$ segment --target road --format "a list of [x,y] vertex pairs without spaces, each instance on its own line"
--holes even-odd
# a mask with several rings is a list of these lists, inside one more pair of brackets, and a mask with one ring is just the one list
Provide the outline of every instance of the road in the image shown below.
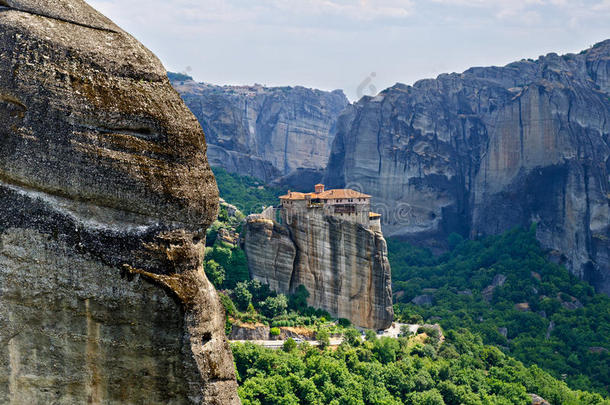
[[[381,332],[376,333],[378,337],[382,337],[399,338],[400,330],[403,325],[408,326],[411,333],[416,333],[420,325],[414,324],[405,324],[394,322],[391,327]],[[277,349],[281,349],[285,341],[286,340],[231,340],[230,342],[244,343],[248,342],[266,347],[266,348]],[[331,338],[329,346],[338,346],[343,342],[343,338]],[[311,346],[319,346],[319,341],[307,341]],[[359,330],[364,334],[364,328]]]

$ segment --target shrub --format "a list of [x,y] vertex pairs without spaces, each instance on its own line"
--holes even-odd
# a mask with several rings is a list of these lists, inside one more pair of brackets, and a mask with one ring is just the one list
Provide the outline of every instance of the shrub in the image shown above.
[[234,300],[238,308],[243,311],[247,309],[251,303],[252,299],[252,295],[248,289],[247,283],[243,282],[238,282],[233,290],[233,294]]
[[285,295],[280,294],[276,297],[267,297],[260,305],[260,309],[262,314],[269,318],[273,318],[282,315],[286,313],[286,309],[288,305],[288,301]]
[[235,316],[237,312],[235,305],[229,296],[223,293],[219,293],[219,297],[222,304],[225,309],[226,314],[230,316]]
[[295,350],[298,346],[295,340],[291,338],[288,338],[284,343],[282,348],[285,352],[289,353]]
[[289,302],[289,308],[296,311],[301,310],[307,307],[307,299],[310,295],[310,294],[304,285],[299,285],[297,289],[294,294],[290,295]]
[[367,329],[365,332],[365,340],[371,342],[377,340],[377,336],[375,332],[373,330]]
[[316,333],[316,339],[319,343],[319,348],[323,349],[329,346],[330,342],[329,333],[324,329],[320,330]]
[[204,270],[206,275],[212,284],[218,289],[223,283],[225,279],[225,269],[213,260],[209,260],[204,263]]
[[360,333],[354,328],[350,328],[345,331],[344,336],[345,341],[350,345],[350,346],[355,347],[359,346],[361,342]]

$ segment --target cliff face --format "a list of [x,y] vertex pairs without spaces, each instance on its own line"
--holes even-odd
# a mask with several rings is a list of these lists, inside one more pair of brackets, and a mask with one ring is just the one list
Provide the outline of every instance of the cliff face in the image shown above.
[[218,199],[215,181],[206,161],[204,136],[199,125],[167,80],[164,68],[154,55],[130,36],[81,0],[2,0],[0,4],[0,291],[0,403],[20,404],[63,403],[238,404],[231,352],[224,337],[223,309],[201,266],[206,229],[216,215]]
[[330,147],[334,137],[334,128],[337,117],[349,102],[341,91],[327,92],[299,87],[283,87],[269,88],[261,86],[216,86],[189,80],[184,81],[174,80],[173,84],[202,125],[209,144],[208,157],[211,165],[222,167],[232,172],[257,177],[267,182],[287,174],[298,168],[305,169],[321,169],[325,167],[330,153]]
[[387,256],[387,246],[382,234],[371,231],[357,224],[327,216],[312,215],[305,217],[294,216],[287,225],[281,225],[272,220],[250,217],[244,228],[244,245],[251,277],[269,285],[273,290],[286,294],[294,292],[300,285],[304,285],[310,293],[308,301],[310,306],[327,310],[333,316],[350,319],[355,325],[373,329],[383,329],[391,324],[393,317],[390,268]]
[[548,55],[537,60],[523,60],[503,67],[473,68],[461,74],[440,75],[436,80],[423,80],[411,86],[398,84],[373,97],[366,97],[347,109],[338,120],[338,129],[324,183],[336,187],[362,188],[374,196],[376,203],[374,210],[385,214],[384,232],[434,246],[452,231],[471,236],[496,233],[511,227],[538,222],[537,236],[545,247],[561,252],[563,261],[577,275],[592,282],[601,291],[610,293],[610,186],[610,149],[608,141],[610,130],[610,39],[577,55]]

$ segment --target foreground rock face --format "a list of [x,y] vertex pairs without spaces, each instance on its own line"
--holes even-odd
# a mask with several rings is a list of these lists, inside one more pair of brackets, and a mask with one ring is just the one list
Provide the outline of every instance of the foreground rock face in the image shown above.
[[207,227],[216,215],[218,199],[215,181],[206,161],[204,136],[199,125],[171,87],[157,58],[129,35],[80,0],[2,0],[0,7],[0,338],[0,402],[19,404],[60,403],[239,404],[231,354],[224,335],[223,309],[201,267]]
[[300,285],[304,285],[310,294],[308,301],[310,306],[327,310],[332,316],[349,319],[354,325],[374,329],[386,329],[393,319],[390,266],[387,257],[387,246],[382,234],[368,229],[360,225],[328,216],[311,215],[305,218],[294,217],[286,226],[274,221],[250,215],[244,227],[244,245],[251,277],[269,285],[271,289],[286,294],[293,293]]
[[208,158],[212,166],[222,167],[231,172],[253,176],[269,182],[298,169],[323,169],[326,165],[335,132],[336,118],[349,102],[341,91],[328,92],[297,87],[283,87],[269,88],[258,85],[252,86],[216,86],[187,80],[174,80],[173,84],[202,125],[209,145]]
[[610,293],[610,185],[610,150],[608,139],[610,132],[610,39],[578,55],[548,55],[537,60],[523,60],[503,67],[473,68],[461,74],[440,75],[436,80],[422,80],[411,86],[398,84],[373,97],[366,97],[347,109],[338,120],[338,130],[329,162],[325,182],[330,187],[362,188],[375,197],[374,210],[384,214],[384,233],[441,248],[449,233],[458,232],[465,236],[498,233],[515,226],[526,226],[537,221],[537,237],[546,248],[557,250],[568,268],[582,278],[591,282],[601,291]]

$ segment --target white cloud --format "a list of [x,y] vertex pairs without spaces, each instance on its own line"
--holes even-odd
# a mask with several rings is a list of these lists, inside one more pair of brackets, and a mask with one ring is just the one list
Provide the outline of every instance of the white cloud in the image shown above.
[[583,8],[592,10],[606,7],[610,7],[610,0],[595,0],[591,1],[583,0],[432,0],[433,2],[443,4],[468,8],[485,8],[491,10],[495,10],[499,16],[506,15],[510,15],[515,12],[532,8],[543,7],[551,7],[567,11],[581,9]]
[[414,4],[411,0],[307,0],[303,0],[296,2],[293,0],[275,0],[271,3],[280,10],[287,12],[321,15],[330,13],[336,16],[342,16],[357,20],[373,20],[379,18],[403,18],[408,16],[412,13]]
[[610,37],[610,0],[289,0],[86,0],[148,46],[173,70],[183,70],[185,66],[192,66],[195,79],[219,83],[266,83],[272,85],[298,84],[329,89],[343,88],[354,97],[357,86],[370,72],[377,72],[375,86],[379,89],[399,81],[408,83],[420,78],[433,76],[444,71],[461,71],[472,65],[504,64],[525,57],[532,57],[549,52],[574,52]]
[[128,15],[139,20],[161,19],[166,20],[175,19],[184,23],[191,21],[202,21],[234,23],[245,22],[253,23],[273,19],[275,24],[283,22],[290,24],[296,19],[304,20],[315,17],[332,18],[341,20],[362,21],[372,21],[380,19],[398,19],[408,17],[412,13],[414,6],[413,0],[259,0],[255,2],[239,0],[174,0],[170,2],[143,0],[91,0],[90,3],[103,12],[112,15]]

